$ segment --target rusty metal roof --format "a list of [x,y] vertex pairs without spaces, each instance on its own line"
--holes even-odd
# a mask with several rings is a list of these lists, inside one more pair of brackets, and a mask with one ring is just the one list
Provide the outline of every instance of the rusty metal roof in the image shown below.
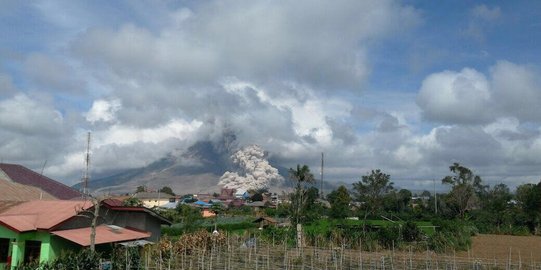
[[0,163],[0,175],[4,175],[8,177],[10,181],[16,182],[20,184],[32,186],[39,188],[55,197],[59,199],[67,200],[76,198],[80,198],[82,195],[80,192],[70,187],[59,182],[37,173],[23,166],[16,164],[12,164]]
[[43,200],[54,200],[57,198],[50,194],[36,187],[21,184],[4,179],[0,178],[0,201],[18,201]]
[[88,201],[77,201],[55,200],[53,201],[31,201],[22,203],[14,206],[5,211],[0,214],[0,223],[16,231],[21,232],[36,230],[40,229],[47,230],[64,221],[78,214],[79,211],[92,207],[92,203]]
[[22,201],[0,201],[0,213],[1,213],[5,211],[14,206],[22,203]]
[[[147,238],[151,236],[150,232],[139,231],[127,228],[111,225],[101,225],[96,227],[96,234],[95,243],[99,244],[121,242]],[[55,231],[51,233],[53,234],[83,246],[90,246],[90,236],[91,230],[90,226],[85,228],[67,230]]]

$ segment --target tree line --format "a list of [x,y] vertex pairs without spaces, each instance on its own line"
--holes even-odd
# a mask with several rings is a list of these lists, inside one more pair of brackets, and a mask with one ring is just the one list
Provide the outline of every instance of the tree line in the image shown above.
[[541,218],[541,181],[537,184],[521,184],[513,193],[508,186],[502,183],[492,186],[486,185],[480,176],[475,174],[472,170],[458,163],[454,163],[449,167],[450,175],[442,177],[441,183],[450,187],[449,192],[440,194],[431,194],[427,190],[415,199],[411,191],[406,189],[397,190],[391,180],[391,176],[378,169],[374,170],[361,177],[360,181],[353,183],[351,189],[341,186],[331,192],[324,198],[331,206],[325,207],[325,202],[320,196],[319,191],[314,185],[315,180],[308,166],[298,166],[289,170],[291,179],[295,184],[295,190],[290,195],[291,203],[279,206],[276,215],[289,216],[293,223],[309,223],[324,216],[335,219],[343,219],[347,217],[357,217],[364,220],[385,218],[407,220],[455,219],[472,223],[481,233],[526,234],[539,234]]

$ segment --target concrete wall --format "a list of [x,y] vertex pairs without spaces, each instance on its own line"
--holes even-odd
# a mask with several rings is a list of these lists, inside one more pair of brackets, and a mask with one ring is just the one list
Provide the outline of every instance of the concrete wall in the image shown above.
[[91,216],[85,216],[87,215],[83,216],[77,216],[73,217],[66,221],[56,228],[54,229],[57,230],[64,230],[82,228],[91,226],[92,219]]
[[150,208],[152,208],[162,206],[168,203],[169,203],[169,198],[159,198],[161,199],[155,198],[151,198],[153,199],[141,199],[145,207]]

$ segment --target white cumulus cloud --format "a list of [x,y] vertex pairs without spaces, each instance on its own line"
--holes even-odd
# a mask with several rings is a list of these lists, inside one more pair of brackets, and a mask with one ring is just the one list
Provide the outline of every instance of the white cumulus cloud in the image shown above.
[[437,73],[429,75],[423,82],[417,98],[417,104],[423,109],[423,113],[426,118],[437,121],[459,123],[483,122],[488,120],[491,115],[491,111],[490,101],[491,95],[489,87],[489,82],[483,74],[473,69],[465,68],[459,72],[447,71]]
[[86,120],[93,123],[100,121],[105,122],[111,122],[116,120],[116,112],[121,109],[122,105],[121,106],[121,101],[117,99],[107,100],[100,99],[93,102],[92,106],[89,111],[85,114]]

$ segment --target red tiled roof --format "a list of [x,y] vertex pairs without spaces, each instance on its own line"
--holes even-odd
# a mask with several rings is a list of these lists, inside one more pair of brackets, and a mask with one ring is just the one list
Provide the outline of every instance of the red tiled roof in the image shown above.
[[[95,243],[97,244],[110,243],[135,240],[151,237],[151,233],[142,231],[133,230],[112,225],[101,225],[96,227],[96,234]],[[53,234],[83,246],[90,246],[90,236],[91,230],[90,226],[85,228],[67,230],[55,231],[51,233]]]
[[45,191],[59,199],[66,200],[73,199],[81,196],[82,194],[78,191],[70,187],[59,182],[37,173],[27,168],[17,164],[12,164],[0,163],[0,169],[13,181],[24,185],[28,185],[37,187]]
[[0,214],[0,224],[3,224],[8,227],[19,232],[31,231],[41,229],[47,230],[64,221],[78,214],[78,211],[91,208],[93,203],[86,201],[76,201],[56,200],[54,201],[35,201],[25,202],[10,208]]

